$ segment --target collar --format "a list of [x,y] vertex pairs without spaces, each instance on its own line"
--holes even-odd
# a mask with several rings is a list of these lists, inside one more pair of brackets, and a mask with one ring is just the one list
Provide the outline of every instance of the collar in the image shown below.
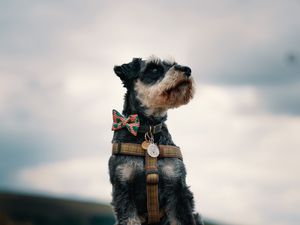
[[154,125],[140,125],[139,130],[138,128],[138,133],[145,133],[149,132],[151,133],[152,131],[152,134],[156,134],[161,132],[163,127],[167,128],[165,127],[167,127],[165,123],[159,123],[159,124],[152,126]]

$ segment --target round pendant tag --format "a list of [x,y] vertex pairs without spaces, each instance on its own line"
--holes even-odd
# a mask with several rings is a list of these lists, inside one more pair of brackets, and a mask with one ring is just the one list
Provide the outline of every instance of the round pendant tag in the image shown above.
[[147,153],[152,157],[158,157],[159,155],[159,149],[157,145],[152,143],[150,144],[149,145],[147,149]]
[[149,146],[150,142],[146,141],[144,141],[144,143],[143,141],[141,145],[144,150],[147,150]]

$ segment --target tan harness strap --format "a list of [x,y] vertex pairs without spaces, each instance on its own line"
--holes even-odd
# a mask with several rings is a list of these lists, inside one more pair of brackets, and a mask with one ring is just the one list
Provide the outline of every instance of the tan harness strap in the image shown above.
[[146,184],[147,198],[147,203],[148,219],[148,223],[150,224],[159,222],[160,220],[159,202],[158,195],[158,182],[159,180],[157,162],[157,158],[152,157],[147,154],[146,153],[145,160],[146,178],[147,186]]
[[[112,154],[120,154],[138,156],[145,156],[146,151],[141,147],[141,144],[127,143],[113,143],[112,146]],[[176,146],[166,145],[158,145],[160,153],[159,154],[158,158],[177,158],[182,159],[182,156],[180,148]]]

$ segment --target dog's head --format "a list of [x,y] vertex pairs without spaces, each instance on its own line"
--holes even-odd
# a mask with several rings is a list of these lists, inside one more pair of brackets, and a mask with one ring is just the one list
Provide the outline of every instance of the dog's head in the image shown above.
[[142,107],[147,115],[157,116],[161,116],[165,115],[168,109],[178,107],[188,103],[192,98],[194,94],[194,82],[191,76],[191,70],[189,67],[180,65],[173,61],[162,60],[153,56],[146,60],[142,60],[141,58],[133,58],[132,62],[124,64],[120,66],[115,66],[114,69],[115,73],[119,76],[129,93],[133,93],[133,95]]

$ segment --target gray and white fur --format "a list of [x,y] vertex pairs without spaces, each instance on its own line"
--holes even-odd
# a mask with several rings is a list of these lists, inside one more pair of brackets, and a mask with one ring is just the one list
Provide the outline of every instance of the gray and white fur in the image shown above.
[[[171,108],[175,108],[188,103],[192,98],[194,94],[194,84],[191,74],[191,69],[186,66],[182,66],[173,61],[165,61],[153,56],[146,60],[139,58],[135,58],[129,63],[114,67],[114,71],[122,81],[127,91],[125,95],[124,102],[123,115],[128,116],[132,114],[138,114],[141,125],[155,125],[166,122],[167,116],[167,110]],[[110,181],[113,187],[112,196],[112,203],[117,221],[115,225],[147,225],[147,219],[146,190],[145,161],[144,157],[123,155],[112,155],[109,160],[109,167]],[[194,204],[193,195],[186,183],[186,170],[182,160],[175,158],[158,158],[159,184],[159,206],[165,210],[165,214],[158,225],[203,225],[203,222],[199,214],[194,212]],[[141,144],[144,140],[144,134],[139,132],[137,136],[133,136],[126,128],[114,132],[112,143],[136,143]],[[175,145],[169,132],[166,126],[163,126],[162,131],[154,135],[154,142],[159,145]]]

